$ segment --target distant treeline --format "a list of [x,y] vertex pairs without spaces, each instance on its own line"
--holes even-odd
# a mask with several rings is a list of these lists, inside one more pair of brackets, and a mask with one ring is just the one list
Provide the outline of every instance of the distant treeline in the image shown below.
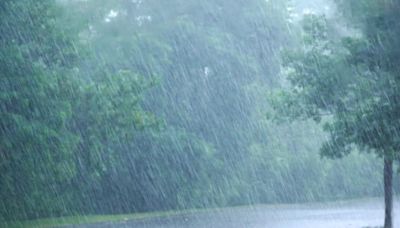
[[299,28],[288,20],[289,14],[286,1],[245,0],[232,1],[226,0],[148,0],[144,1],[112,0],[66,1],[1,0],[0,8],[0,220],[14,220],[79,214],[108,213],[128,213],[148,211],[239,205],[253,203],[288,203],[379,196],[382,192],[381,163],[373,156],[354,154],[341,161],[321,160],[318,151],[326,136],[318,126],[308,121],[300,121],[290,124],[276,125],[266,118],[270,108],[267,101],[268,93],[281,85],[280,50],[300,43],[293,36]]

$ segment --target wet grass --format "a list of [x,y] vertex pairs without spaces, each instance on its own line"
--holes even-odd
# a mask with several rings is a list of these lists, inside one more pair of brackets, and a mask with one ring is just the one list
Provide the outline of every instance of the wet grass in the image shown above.
[[[143,219],[160,218],[164,217],[185,215],[202,213],[206,213],[215,210],[219,210],[224,208],[205,208],[203,209],[192,209],[176,211],[153,212],[143,213],[128,214],[106,215],[94,215],[74,216],[55,218],[48,218],[32,220],[7,222],[0,223],[0,228],[45,228],[60,227],[68,225],[90,224],[97,223],[119,222],[131,220]],[[241,206],[231,207],[231,209],[235,208],[237,209],[244,208],[248,208],[252,206],[246,205]]]
[[131,214],[109,215],[99,215],[77,216],[54,218],[39,219],[35,220],[21,221],[10,222],[0,223],[0,227],[11,228],[40,228],[61,227],[67,225],[89,224],[92,223],[115,222],[138,219],[143,219],[160,217],[164,217],[178,215],[190,213],[195,211],[182,211],[178,212],[172,211],[168,211],[166,212],[159,212],[143,213]]
[[[145,219],[160,218],[174,216],[178,216],[211,212],[209,211],[224,209],[222,208],[204,208],[202,209],[191,209],[175,211],[146,212],[142,213],[127,214],[105,215],[90,215],[74,216],[54,218],[48,218],[32,220],[20,221],[4,222],[0,222],[0,228],[48,228],[61,227],[69,225],[90,224],[97,223],[120,222],[131,220]],[[244,205],[243,206],[231,207],[232,208],[248,208],[252,206]]]

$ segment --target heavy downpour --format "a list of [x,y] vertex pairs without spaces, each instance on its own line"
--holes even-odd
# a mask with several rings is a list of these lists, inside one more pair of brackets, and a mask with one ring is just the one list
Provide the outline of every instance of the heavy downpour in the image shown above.
[[400,228],[400,0],[0,0],[0,227],[20,228],[248,228]]

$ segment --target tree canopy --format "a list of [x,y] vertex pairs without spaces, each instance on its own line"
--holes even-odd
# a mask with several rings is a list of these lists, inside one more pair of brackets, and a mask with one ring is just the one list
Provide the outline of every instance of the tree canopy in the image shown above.
[[385,227],[392,227],[391,215],[392,201],[392,163],[400,157],[399,139],[400,125],[399,105],[400,97],[398,92],[400,86],[398,65],[399,53],[398,49],[399,43],[398,37],[400,30],[396,22],[399,18],[397,11],[400,5],[395,1],[385,1],[379,3],[375,1],[337,1],[339,12],[345,18],[347,27],[328,20],[324,17],[311,14],[303,20],[303,46],[295,51],[288,51],[285,56],[284,63],[286,78],[288,82],[287,89],[277,95],[274,101],[275,110],[290,119],[295,118],[311,118],[318,122],[323,122],[324,129],[329,135],[321,150],[322,155],[335,158],[344,156],[357,149],[361,151],[372,152],[385,159],[384,179],[386,211]]
[[[318,158],[318,150],[322,145],[325,156],[340,157],[349,153],[356,144],[359,150],[375,151],[381,156],[398,159],[398,86],[397,41],[393,39],[399,32],[395,7],[372,7],[353,1],[338,1],[338,6],[353,27],[337,32],[331,21],[314,15],[305,18],[303,31],[290,18],[289,2],[278,0],[253,0],[249,1],[205,0],[136,1],[126,0],[22,0],[18,1],[2,0],[0,6],[0,220],[5,221],[88,214],[109,214],[231,206],[256,203],[293,203],[381,195],[380,163],[371,155],[351,154],[341,162]],[[282,118],[301,118],[291,123],[279,125],[266,118],[265,113],[274,111]],[[275,100],[267,101],[267,94],[280,88],[281,83],[285,89]],[[352,8],[368,12],[368,17],[347,10]],[[316,124],[307,118],[325,123],[325,132]],[[280,74],[282,67],[287,78],[283,80]],[[281,58],[281,51],[286,48],[290,50]],[[299,40],[297,31],[302,31],[303,37]],[[321,144],[329,136],[329,142]]]

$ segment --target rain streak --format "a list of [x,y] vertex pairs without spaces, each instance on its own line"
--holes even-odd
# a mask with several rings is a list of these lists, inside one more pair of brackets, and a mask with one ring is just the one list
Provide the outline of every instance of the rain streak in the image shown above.
[[81,228],[391,228],[400,226],[400,0],[90,0],[0,0],[0,227],[10,228],[51,227]]

